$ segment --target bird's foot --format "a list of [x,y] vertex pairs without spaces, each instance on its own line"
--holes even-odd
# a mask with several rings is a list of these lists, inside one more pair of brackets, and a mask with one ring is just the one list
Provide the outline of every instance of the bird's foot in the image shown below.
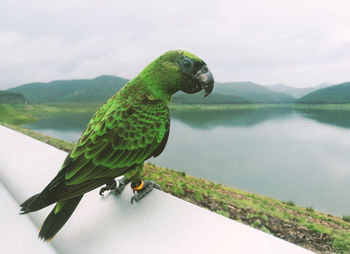
[[137,202],[144,198],[146,196],[155,188],[162,191],[162,190],[161,186],[157,183],[153,181],[149,180],[144,180],[146,181],[141,181],[141,184],[133,189],[134,191],[134,195],[131,199],[131,201],[132,205],[134,201]]
[[115,180],[112,180],[112,181],[106,184],[106,186],[101,188],[99,192],[100,195],[103,196],[103,193],[107,190],[112,190],[116,189],[117,185]]
[[115,194],[118,195],[123,191],[125,187],[130,181],[131,180],[127,180],[126,177],[124,177],[122,178],[117,180],[118,184],[118,185],[114,190]]

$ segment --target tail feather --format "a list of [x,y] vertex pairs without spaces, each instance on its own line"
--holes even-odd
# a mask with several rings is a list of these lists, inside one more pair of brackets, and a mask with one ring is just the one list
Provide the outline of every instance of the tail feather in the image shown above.
[[25,214],[31,212],[39,210],[45,207],[57,202],[59,200],[58,199],[54,197],[53,193],[57,187],[64,185],[64,172],[61,170],[51,182],[46,186],[42,192],[35,195],[29,198],[20,205],[21,209],[21,214]]
[[36,194],[29,198],[20,205],[21,209],[21,214],[23,214],[28,213],[30,209],[29,208],[34,200],[38,198],[39,194]]
[[39,238],[45,241],[50,241],[56,234],[64,225],[70,217],[76,208],[83,196],[83,195],[77,197],[66,200],[60,201],[58,202],[50,213],[45,220],[42,226],[41,227],[39,234]]
[[61,200],[65,200],[72,199],[76,197],[79,197],[89,191],[110,181],[111,178],[98,178],[89,180],[76,185],[66,185],[65,180],[64,172],[61,170],[53,180],[46,186],[42,192],[31,197],[25,201],[20,205],[21,209],[21,214],[25,214],[31,212],[33,212],[60,201]]
[[32,196],[32,197],[29,198],[20,205],[21,209],[21,214],[25,214],[31,212],[39,210],[55,202],[51,201],[47,198],[47,194],[46,192],[42,192]]

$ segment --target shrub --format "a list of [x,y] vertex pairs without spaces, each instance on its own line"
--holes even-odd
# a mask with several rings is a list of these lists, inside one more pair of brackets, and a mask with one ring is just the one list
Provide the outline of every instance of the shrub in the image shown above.
[[292,201],[290,200],[285,203],[290,206],[295,206],[295,203]]
[[315,211],[313,210],[315,209],[311,206],[310,206],[306,208],[306,211],[311,212]]
[[350,222],[350,216],[346,216],[344,215],[342,219],[347,222]]

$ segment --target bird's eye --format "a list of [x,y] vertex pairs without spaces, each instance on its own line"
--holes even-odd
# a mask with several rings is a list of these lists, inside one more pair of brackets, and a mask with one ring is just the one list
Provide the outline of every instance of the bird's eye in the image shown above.
[[193,65],[193,61],[189,58],[185,57],[183,58],[182,58],[180,62],[181,68],[182,68],[184,72],[191,72],[192,70]]
[[183,66],[186,68],[187,68],[191,67],[191,62],[188,60],[186,58],[183,62]]

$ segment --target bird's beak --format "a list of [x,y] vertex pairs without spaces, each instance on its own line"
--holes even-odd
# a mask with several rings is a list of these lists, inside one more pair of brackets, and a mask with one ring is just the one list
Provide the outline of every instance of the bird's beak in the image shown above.
[[214,84],[214,79],[212,74],[205,64],[202,67],[195,75],[196,80],[197,80],[205,91],[205,96],[203,97],[206,97],[212,92]]

